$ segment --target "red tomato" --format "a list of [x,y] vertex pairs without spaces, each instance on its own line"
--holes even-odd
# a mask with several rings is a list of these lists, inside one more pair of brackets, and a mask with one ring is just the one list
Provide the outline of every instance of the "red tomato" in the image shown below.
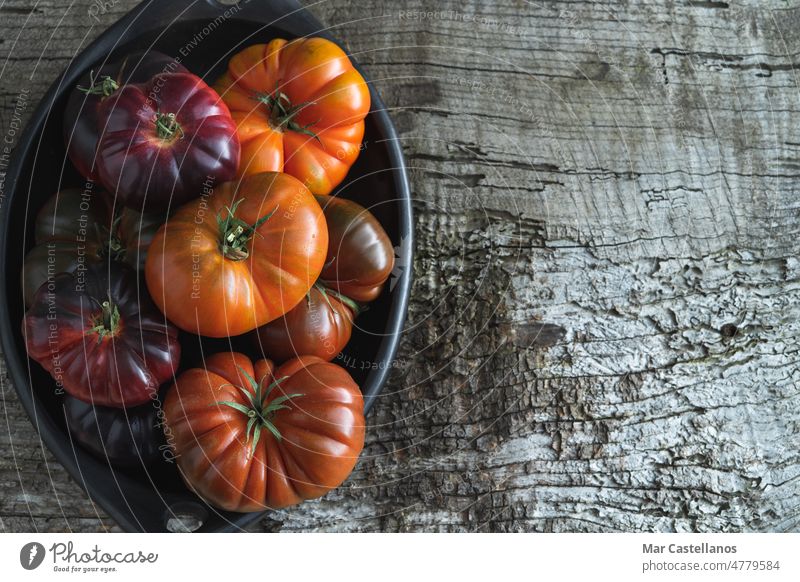
[[296,358],[273,371],[271,362],[262,359],[254,364],[244,354],[220,353],[209,358],[204,369],[191,369],[180,375],[166,397],[164,409],[181,473],[188,486],[211,505],[225,510],[243,512],[280,508],[321,496],[342,483],[352,471],[364,444],[363,398],[359,389],[347,372],[338,366],[314,357]]
[[254,340],[262,353],[278,362],[282,362],[301,355],[313,355],[330,362],[340,353],[351,337],[353,322],[359,310],[359,305],[320,285],[315,285],[298,305],[282,317],[257,329]]
[[179,363],[180,353],[177,328],[167,323],[146,295],[140,292],[135,271],[119,263],[93,265],[86,270],[59,274],[39,288],[23,322],[23,332],[29,356],[47,370],[68,393],[86,402],[102,406],[129,407],[147,403],[163,382],[173,377]]
[[357,302],[363,303],[375,300],[380,294],[386,281],[394,268],[394,248],[388,235],[373,214],[355,202],[338,197],[316,196],[317,200],[323,208],[329,233],[329,243],[325,266],[320,275],[320,281],[327,287]]
[[259,328],[254,339],[263,354],[280,362],[299,355],[314,355],[329,361],[340,353],[351,337],[353,321],[360,311],[359,303],[366,303],[378,297],[394,266],[394,249],[388,236],[380,224],[370,212],[355,202],[337,197],[315,196],[325,215],[329,238],[326,262],[318,281],[303,301],[285,315]]

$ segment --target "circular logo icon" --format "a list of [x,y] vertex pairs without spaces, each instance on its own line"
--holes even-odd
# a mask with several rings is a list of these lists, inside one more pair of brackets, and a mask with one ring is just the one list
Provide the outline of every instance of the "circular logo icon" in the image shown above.
[[37,542],[30,542],[23,546],[20,552],[20,562],[23,568],[27,570],[33,570],[40,566],[45,557],[45,549],[43,545]]

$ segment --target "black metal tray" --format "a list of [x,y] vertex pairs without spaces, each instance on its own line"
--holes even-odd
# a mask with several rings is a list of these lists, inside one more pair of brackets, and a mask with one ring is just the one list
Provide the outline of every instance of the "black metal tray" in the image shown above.
[[[0,335],[9,375],[27,412],[49,450],[87,492],[125,531],[166,532],[168,521],[176,515],[193,515],[203,522],[198,531],[216,532],[241,530],[262,514],[237,514],[213,510],[187,490],[174,470],[138,471],[116,469],[74,444],[65,428],[61,404],[50,376],[27,358],[20,328],[24,307],[19,281],[24,254],[32,245],[31,227],[37,211],[48,197],[61,188],[84,184],[67,159],[61,133],[62,114],[69,92],[83,73],[134,51],[157,50],[180,59],[187,68],[212,83],[224,69],[229,58],[244,47],[279,37],[322,36],[337,42],[296,0],[243,0],[237,6],[209,0],[146,0],[114,25],[76,57],[43,97],[16,146],[7,172],[0,213],[2,232],[0,239]],[[373,405],[391,369],[406,313],[411,280],[412,208],[405,165],[395,130],[376,89],[370,84],[372,107],[367,119],[364,150],[337,193],[371,208],[391,237],[401,261],[391,285],[359,320],[352,338],[338,363],[347,367],[364,392],[366,411]],[[184,349],[182,370],[196,359]]]

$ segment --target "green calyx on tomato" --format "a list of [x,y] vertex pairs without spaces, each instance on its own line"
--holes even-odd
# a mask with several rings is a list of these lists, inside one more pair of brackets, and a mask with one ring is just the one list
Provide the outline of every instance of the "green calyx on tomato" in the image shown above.
[[126,248],[121,238],[116,234],[122,217],[119,213],[114,219],[110,228],[95,223],[98,240],[102,241],[102,245],[98,249],[98,258],[109,258],[115,261],[124,261],[126,254]]
[[308,135],[319,141],[319,136],[308,128],[314,126],[316,122],[302,126],[295,121],[295,117],[306,107],[315,103],[313,102],[305,102],[294,105],[292,105],[289,97],[276,86],[275,92],[271,94],[259,93],[255,94],[255,99],[265,105],[270,110],[270,125],[276,130],[281,132],[287,130],[296,132]]
[[238,207],[244,199],[240,198],[230,207],[226,207],[224,211],[220,212],[217,217],[217,221],[221,237],[220,244],[220,249],[225,258],[236,261],[247,259],[249,255],[247,244],[255,234],[261,235],[257,232],[258,228],[271,218],[278,209],[278,207],[268,214],[260,218],[252,225],[236,217],[235,214]]
[[126,253],[126,250],[121,241],[117,236],[110,235],[107,243],[101,250],[101,256],[109,257],[113,260],[118,261],[124,261]]
[[98,315],[94,321],[94,326],[87,331],[87,334],[97,333],[98,337],[98,344],[106,337],[113,337],[119,332],[121,316],[118,307],[110,299],[105,301],[101,304],[102,310],[100,315]]
[[283,403],[304,395],[299,393],[283,395],[268,401],[270,393],[282,382],[286,380],[288,376],[273,381],[262,394],[262,383],[257,381],[241,367],[237,366],[240,372],[247,379],[250,389],[239,387],[250,405],[245,405],[230,401],[219,401],[210,406],[221,405],[228,406],[246,415],[249,419],[246,428],[246,436],[247,442],[252,442],[249,453],[252,458],[259,441],[262,429],[265,428],[271,432],[279,442],[283,438],[272,421],[274,414],[279,410],[290,408]]
[[[327,303],[329,307],[333,308],[328,295],[332,295],[351,310],[355,319],[366,308],[350,298],[342,294],[335,290],[328,287],[321,282],[317,281],[314,286],[321,294]],[[309,306],[311,302],[311,296],[310,293],[306,295]]]
[[156,113],[154,117],[154,122],[156,126],[156,136],[166,142],[172,141],[175,137],[184,138],[184,133],[179,122],[177,121],[175,113]]
[[88,95],[97,95],[103,98],[108,97],[119,89],[119,84],[110,76],[106,75],[101,78],[99,82],[92,73],[90,76],[91,80],[91,84],[89,88],[78,86],[77,89],[82,92]]

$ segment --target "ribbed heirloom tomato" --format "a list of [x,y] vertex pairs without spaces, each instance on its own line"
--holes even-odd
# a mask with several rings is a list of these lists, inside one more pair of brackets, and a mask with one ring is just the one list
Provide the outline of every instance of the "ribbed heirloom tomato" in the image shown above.
[[158,211],[177,206],[199,195],[205,183],[232,179],[236,174],[240,157],[240,146],[235,126],[227,107],[214,90],[198,77],[189,73],[166,73],[156,75],[146,83],[125,85],[101,103],[98,115],[104,125],[97,149],[97,169],[100,180],[107,190],[115,193],[125,205],[141,211]]
[[54,194],[38,212],[34,229],[34,240],[36,245],[27,254],[24,261],[22,283],[26,306],[31,306],[35,292],[54,273],[71,272],[98,262],[121,261],[139,270],[143,270],[147,250],[156,232],[164,221],[160,214],[142,214],[132,209],[114,205],[108,193],[101,191],[89,191],[72,188]]
[[276,38],[269,43],[252,46],[240,52],[230,60],[227,71],[214,86],[230,108],[243,147],[239,175],[244,176],[266,171],[282,171],[297,177],[315,194],[328,194],[343,180],[359,154],[364,133],[364,119],[370,108],[369,90],[363,78],[355,69],[344,51],[332,42],[322,38],[302,38],[291,41]]
[[167,447],[165,438],[158,415],[158,409],[150,402],[127,409],[97,406],[66,395],[63,401],[63,412],[67,427],[73,439],[102,461],[125,467],[141,467],[145,465],[153,465],[162,459],[169,461],[172,454],[165,454]]
[[37,291],[31,307],[24,317],[22,328],[29,356],[47,370],[68,393],[86,402],[118,408],[136,406],[148,402],[162,383],[171,378],[178,367],[181,351],[176,328],[168,323],[138,286],[136,271],[119,263],[92,265],[84,271],[57,274]]
[[221,509],[242,512],[285,507],[322,495],[341,484],[351,472],[363,447],[365,430],[361,392],[348,373],[338,366],[311,356],[293,359],[274,371],[270,361],[260,360],[254,364],[247,356],[237,353],[219,353],[207,359],[205,369],[191,369],[180,375],[166,397],[164,408],[167,424],[171,431],[179,469],[188,486],[209,503]]
[[97,70],[92,70],[84,75],[71,93],[64,112],[63,134],[70,160],[84,177],[94,180],[98,179],[95,156],[98,142],[105,125],[105,120],[99,111],[102,103],[127,83],[142,83],[159,73],[170,72],[188,72],[185,68],[169,56],[152,51],[133,53],[118,61],[103,65]]
[[249,177],[241,181],[222,184],[211,193],[181,207],[157,233],[149,249],[145,270],[148,288],[153,299],[168,319],[184,330],[210,337],[226,337],[246,333],[286,313],[301,301],[316,280],[324,264],[328,242],[328,234],[322,209],[304,185],[288,174],[264,173]]

